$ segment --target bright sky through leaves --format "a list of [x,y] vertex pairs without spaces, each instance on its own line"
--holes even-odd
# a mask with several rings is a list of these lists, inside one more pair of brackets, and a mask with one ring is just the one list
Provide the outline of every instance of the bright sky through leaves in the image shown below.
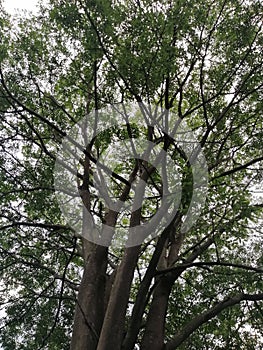
[[38,2],[38,0],[16,0],[4,0],[3,4],[5,9],[10,13],[12,14],[16,12],[17,8],[19,10],[25,9],[30,11],[34,11]]

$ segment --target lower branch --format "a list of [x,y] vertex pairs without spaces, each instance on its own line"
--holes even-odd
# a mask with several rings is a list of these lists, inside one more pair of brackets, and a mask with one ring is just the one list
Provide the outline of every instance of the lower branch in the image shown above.
[[233,306],[245,300],[250,301],[254,301],[263,300],[263,293],[255,294],[247,294],[241,293],[231,297],[229,297],[214,306],[208,310],[199,315],[193,319],[180,330],[165,346],[165,350],[173,350],[177,348],[181,344],[197,329],[202,325],[207,322],[211,319],[215,317],[226,308]]

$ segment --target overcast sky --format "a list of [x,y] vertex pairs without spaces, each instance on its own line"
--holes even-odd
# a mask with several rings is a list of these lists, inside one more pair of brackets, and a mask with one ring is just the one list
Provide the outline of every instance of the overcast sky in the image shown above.
[[3,3],[5,9],[10,13],[15,13],[15,10],[18,9],[24,9],[33,11],[35,9],[36,5],[38,2],[38,0],[4,0]]

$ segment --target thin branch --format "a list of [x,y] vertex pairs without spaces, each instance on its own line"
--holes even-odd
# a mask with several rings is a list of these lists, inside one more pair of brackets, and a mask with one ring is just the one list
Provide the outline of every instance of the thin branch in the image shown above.
[[0,231],[8,228],[20,226],[36,227],[37,228],[52,229],[57,230],[64,229],[68,229],[74,232],[75,232],[71,227],[64,225],[54,224],[46,223],[42,223],[26,222],[22,221],[22,222],[15,221],[10,224],[0,227]]
[[254,159],[244,164],[238,166],[232,169],[226,171],[212,178],[210,181],[212,181],[219,178],[227,176],[246,169],[250,166],[259,162],[263,161],[263,156],[255,158]]
[[78,239],[74,238],[74,245],[71,253],[65,265],[62,277],[62,281],[60,291],[59,300],[57,309],[54,321],[52,326],[48,333],[45,337],[42,342],[42,344],[39,348],[39,350],[43,349],[47,340],[48,340],[54,331],[58,322],[61,309],[62,305],[62,301],[64,300],[63,296],[65,281],[66,283],[66,275],[67,269],[75,253],[75,249],[77,240]]

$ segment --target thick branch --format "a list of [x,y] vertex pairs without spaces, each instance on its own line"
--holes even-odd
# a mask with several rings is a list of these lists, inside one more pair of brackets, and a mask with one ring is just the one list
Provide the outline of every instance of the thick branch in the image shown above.
[[202,325],[207,322],[211,319],[215,317],[225,309],[235,305],[245,300],[250,301],[254,301],[263,300],[263,293],[255,294],[247,294],[241,293],[231,297],[229,297],[213,306],[213,307],[194,318],[189,322],[175,335],[173,339],[168,342],[165,346],[165,350],[173,350],[177,348],[181,344],[197,329]]
[[157,271],[155,275],[163,274],[167,274],[165,273],[172,272],[181,271],[182,268],[186,268],[185,269],[193,267],[202,267],[219,266],[230,267],[247,270],[248,271],[253,271],[259,273],[263,273],[263,269],[246,265],[241,264],[237,264],[225,262],[195,262],[190,263],[185,263],[178,266],[173,267]]
[[130,324],[128,328],[127,334],[123,343],[123,349],[128,350],[132,350],[136,341],[137,336],[139,332],[142,318],[148,299],[148,292],[153,278],[155,274],[156,269],[158,262],[163,250],[164,245],[168,237],[178,224],[181,218],[181,215],[177,215],[173,221],[163,232],[160,238],[159,238],[151,260],[148,267],[145,275],[141,283],[132,312]]

